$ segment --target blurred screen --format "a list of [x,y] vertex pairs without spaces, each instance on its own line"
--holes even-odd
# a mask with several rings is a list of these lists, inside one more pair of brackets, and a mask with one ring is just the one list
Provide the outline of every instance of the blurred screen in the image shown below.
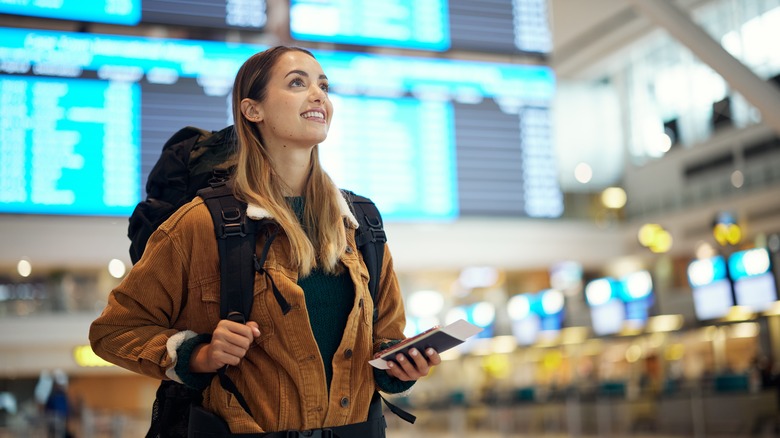
[[184,3],[180,0],[141,0],[141,21],[148,23],[167,24],[219,28],[229,28],[259,30],[265,28],[267,21],[267,0],[190,0]]
[[139,201],[140,183],[138,168],[140,153],[139,117],[140,91],[138,84],[87,79],[16,77],[2,75],[0,79],[0,114],[2,120],[0,155],[2,159],[0,181],[0,212],[19,212],[45,214],[121,215],[127,213]]
[[335,0],[290,0],[290,34],[295,39],[306,41],[321,41],[346,44],[372,46],[386,46],[441,51],[449,49],[449,29],[447,0],[387,0],[382,2],[380,7],[375,1]]
[[460,50],[499,53],[549,54],[552,46],[549,18],[548,4],[546,0],[525,0],[477,2],[470,0],[392,0],[384,1],[379,8],[376,2],[365,0],[290,0],[290,33],[292,38],[301,41],[312,41],[364,46],[392,47],[435,51]]
[[149,23],[219,28],[247,28],[255,30],[263,29],[267,23],[266,0],[193,0],[185,2],[178,0],[9,0],[0,0],[0,12],[21,15],[68,20],[126,25],[136,25],[141,22]]
[[[214,131],[232,123],[229,100],[234,74],[247,58],[266,47],[257,45],[0,28],[0,113],[3,125],[0,134],[0,213],[16,213],[127,216],[144,195],[145,180],[168,137],[187,124]],[[331,135],[320,147],[322,163],[338,185],[374,199],[387,220],[443,221],[470,215],[558,217],[564,208],[555,168],[551,134],[550,105],[554,89],[554,76],[548,67],[321,51],[314,53],[329,76],[335,109]]]
[[769,272],[759,275],[740,279],[734,283],[734,290],[736,298],[736,304],[749,307],[756,312],[768,310],[777,299],[777,291],[773,273]]
[[728,312],[730,307],[735,304],[732,293],[730,281],[726,279],[722,279],[703,286],[693,287],[693,294],[694,308],[696,316],[699,320],[708,320],[724,317]]
[[135,25],[140,21],[141,11],[141,0],[58,0],[54,1],[16,0],[0,0],[0,12],[11,14],[60,19],[128,25]]
[[519,345],[532,345],[537,341],[539,334],[542,329],[541,324],[541,320],[537,314],[531,314],[527,317],[519,320],[513,320],[511,323],[511,330]]
[[605,303],[597,306],[590,307],[593,331],[597,336],[601,336],[615,334],[619,333],[623,327],[626,317],[626,308],[624,303],[618,299],[612,299]]

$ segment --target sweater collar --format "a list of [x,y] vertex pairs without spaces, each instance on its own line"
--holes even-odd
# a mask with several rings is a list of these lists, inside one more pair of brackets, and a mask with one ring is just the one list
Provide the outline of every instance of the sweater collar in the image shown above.
[[[359,225],[346,200],[340,190],[336,187],[332,185],[332,189],[336,191],[340,213],[345,220],[348,227],[354,229],[358,229]],[[247,207],[247,216],[251,219],[255,220],[268,219],[275,219],[269,210],[252,203],[249,203]]]

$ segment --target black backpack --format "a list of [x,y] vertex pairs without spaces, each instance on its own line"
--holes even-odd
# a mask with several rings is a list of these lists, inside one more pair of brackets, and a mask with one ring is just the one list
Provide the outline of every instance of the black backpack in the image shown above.
[[[180,207],[198,195],[202,197],[212,216],[220,254],[221,284],[221,317],[244,322],[252,305],[254,276],[256,271],[266,275],[263,266],[271,238],[259,258],[255,253],[256,237],[263,223],[247,220],[245,214],[246,207],[235,198],[229,185],[229,177],[234,166],[235,134],[233,125],[219,131],[207,131],[192,127],[182,128],[165,143],[160,157],[148,176],[146,187],[147,199],[138,204],[129,219],[128,236],[131,240],[130,254],[133,264],[140,260],[151,233]],[[152,422],[146,438],[186,437],[190,407],[201,403],[201,393],[172,381],[162,381],[157,391],[152,414]],[[369,272],[369,288],[373,300],[376,296],[386,239],[380,214],[372,200],[345,190],[341,190],[360,225],[356,237],[356,242]],[[233,393],[248,413],[250,408],[222,369],[218,374],[223,387]],[[414,417],[403,411],[397,412],[395,406],[388,404],[389,409],[413,423]],[[273,285],[274,294],[283,310],[289,306]]]

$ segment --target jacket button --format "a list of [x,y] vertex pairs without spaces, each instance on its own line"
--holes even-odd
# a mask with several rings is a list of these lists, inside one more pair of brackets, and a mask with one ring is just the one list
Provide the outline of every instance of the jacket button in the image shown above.
[[340,402],[341,407],[345,408],[348,407],[349,403],[349,399],[347,397],[343,397]]
[[353,353],[352,349],[346,349],[344,354],[347,359],[350,359],[353,355]]
[[354,251],[353,250],[351,246],[347,246],[345,250],[346,253],[350,254]]

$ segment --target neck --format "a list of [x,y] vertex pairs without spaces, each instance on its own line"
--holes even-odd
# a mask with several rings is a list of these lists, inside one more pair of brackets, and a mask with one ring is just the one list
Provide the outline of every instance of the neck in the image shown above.
[[291,196],[302,196],[305,184],[310,172],[312,148],[305,149],[288,147],[283,147],[277,149],[278,153],[273,154],[273,159],[274,171],[284,184],[288,192],[286,195]]

